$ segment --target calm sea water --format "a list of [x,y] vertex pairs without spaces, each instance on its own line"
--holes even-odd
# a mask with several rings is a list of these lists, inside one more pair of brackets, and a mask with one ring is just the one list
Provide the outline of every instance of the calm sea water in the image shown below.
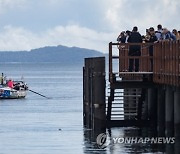
[[[160,150],[156,145],[126,145],[122,144],[112,145],[105,149],[99,149],[89,135],[91,131],[83,128],[82,113],[82,65],[70,66],[63,65],[56,63],[50,63],[30,64],[26,63],[22,64],[14,63],[0,63],[0,72],[2,72],[9,77],[15,79],[21,79],[22,75],[29,87],[29,88],[51,98],[52,99],[47,99],[33,93],[29,92],[25,99],[13,100],[0,100],[0,154],[70,154],[81,154],[85,153],[89,154],[93,153],[96,154],[100,153],[107,154],[114,153],[112,154],[121,153],[123,154],[128,153],[151,153],[165,150],[163,146]],[[114,128],[110,130],[113,135],[117,136],[127,136],[130,134],[139,134],[143,133],[147,134],[149,132],[136,128]]]

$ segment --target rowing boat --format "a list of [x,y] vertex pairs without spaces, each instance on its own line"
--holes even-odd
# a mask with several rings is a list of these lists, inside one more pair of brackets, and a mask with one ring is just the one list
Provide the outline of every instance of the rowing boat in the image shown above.
[[28,88],[25,82],[21,81],[14,81],[14,88],[11,88],[6,85],[0,85],[0,99],[17,99],[24,98],[26,97]]

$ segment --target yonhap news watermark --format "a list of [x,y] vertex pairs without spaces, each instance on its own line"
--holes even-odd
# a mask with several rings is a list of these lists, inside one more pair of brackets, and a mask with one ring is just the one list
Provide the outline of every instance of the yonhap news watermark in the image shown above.
[[98,135],[96,139],[96,142],[99,148],[104,148],[111,144],[174,144],[175,142],[175,137],[110,137],[108,133],[102,133]]
[[116,144],[116,143],[123,144],[144,144],[148,143],[153,144],[174,144],[175,142],[175,138],[173,137],[143,137],[145,138],[141,137],[120,137],[116,138],[113,138],[113,143]]

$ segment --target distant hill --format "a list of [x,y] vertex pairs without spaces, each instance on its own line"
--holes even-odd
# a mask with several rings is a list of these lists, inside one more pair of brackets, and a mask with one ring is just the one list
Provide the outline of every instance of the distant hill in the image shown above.
[[34,49],[30,51],[1,51],[0,54],[0,62],[50,62],[69,63],[69,64],[76,63],[83,63],[84,59],[85,58],[89,57],[93,57],[104,56],[104,54],[98,51],[87,49],[75,47],[68,47],[60,45],[58,46],[51,46],[35,49]]

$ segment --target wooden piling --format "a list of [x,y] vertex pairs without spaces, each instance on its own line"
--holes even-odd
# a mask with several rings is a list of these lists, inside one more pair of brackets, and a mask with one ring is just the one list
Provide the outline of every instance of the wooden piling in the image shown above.
[[110,96],[108,97],[108,101],[107,114],[106,118],[109,122],[111,119],[112,105],[112,103],[113,99],[114,101],[114,89],[111,89],[110,92]]
[[142,108],[142,118],[143,120],[147,120],[148,118],[148,94],[147,89],[145,89],[145,93],[144,96],[145,94],[144,98],[145,96]]
[[90,117],[91,109],[91,105],[90,101],[91,103],[90,91],[91,87],[90,80],[90,71],[91,65],[90,60],[85,60],[85,66],[83,70],[83,116],[84,126],[88,128],[91,128],[91,115]]
[[149,119],[152,126],[156,126],[157,122],[157,117],[156,119],[157,115],[157,93],[156,88],[149,88],[148,91],[148,119]]
[[84,81],[83,87],[84,91],[83,95],[83,106],[84,112],[83,110],[84,116],[84,123],[85,127],[92,129],[95,131],[100,131],[105,130],[106,126],[105,101],[105,57],[98,57],[96,58],[86,58],[85,61],[84,73],[84,77],[83,81]]
[[180,88],[176,88],[175,92],[174,93],[174,130],[175,142],[176,140],[175,145],[175,153],[179,154],[180,152],[180,145],[179,147],[180,143]]
[[157,126],[158,136],[163,137],[161,136],[165,136],[165,91],[163,86],[159,86],[158,89],[157,106],[158,104],[157,111]]
[[165,104],[166,108],[165,111],[166,116],[165,114],[166,125],[166,129],[165,133],[167,137],[171,137],[174,136],[174,95],[173,88],[171,86],[167,86],[166,89]]
[[174,93],[174,119],[175,133],[175,137],[179,139],[180,139],[180,88],[176,88],[175,92]]

